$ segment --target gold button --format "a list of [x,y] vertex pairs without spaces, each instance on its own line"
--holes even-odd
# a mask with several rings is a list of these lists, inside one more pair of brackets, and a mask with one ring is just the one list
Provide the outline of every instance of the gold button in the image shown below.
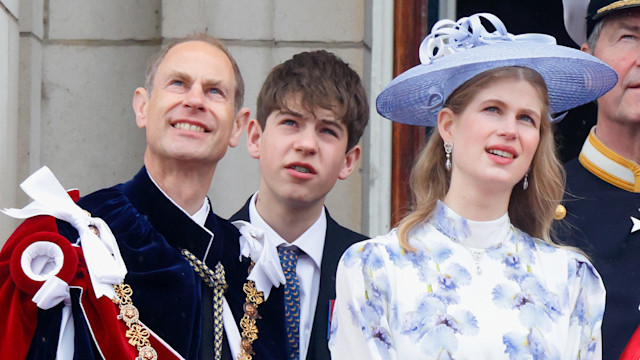
[[565,207],[561,204],[557,206],[554,216],[554,219],[559,220],[561,220],[565,218],[567,212]]

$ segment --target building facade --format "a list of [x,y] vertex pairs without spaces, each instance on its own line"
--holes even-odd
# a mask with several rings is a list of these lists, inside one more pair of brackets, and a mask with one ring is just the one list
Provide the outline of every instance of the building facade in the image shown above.
[[[246,83],[245,104],[255,115],[257,93],[264,79],[272,67],[301,51],[323,49],[336,53],[361,75],[372,100],[372,117],[362,141],[364,155],[359,168],[348,180],[339,182],[326,200],[333,216],[345,226],[374,236],[389,229],[390,123],[376,116],[373,99],[391,78],[393,42],[393,0],[232,0],[111,0],[0,0],[0,188],[0,208],[24,206],[30,199],[19,189],[20,182],[43,165],[49,166],[66,188],[78,188],[83,195],[129,179],[141,167],[145,146],[144,131],[136,127],[131,103],[135,88],[143,85],[147,59],[167,41],[197,32],[205,32],[222,40],[237,60]],[[259,176],[257,161],[248,156],[244,139],[238,147],[230,150],[218,167],[210,192],[214,211],[223,216],[230,216],[258,186]],[[0,218],[0,239],[6,239],[18,222],[2,214]]]

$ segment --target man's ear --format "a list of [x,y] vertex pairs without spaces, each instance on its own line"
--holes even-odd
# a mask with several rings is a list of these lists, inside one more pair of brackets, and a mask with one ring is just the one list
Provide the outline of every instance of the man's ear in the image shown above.
[[247,127],[247,145],[250,156],[256,159],[260,159],[260,138],[261,140],[263,130],[257,120],[258,119],[251,119]]
[[139,128],[145,128],[147,123],[147,106],[149,102],[148,94],[146,89],[142,87],[138,87],[135,91],[133,99],[133,107],[136,117],[136,123]]
[[346,153],[345,157],[345,161],[341,170],[338,177],[341,181],[342,180],[346,179],[355,169],[357,165],[359,159],[361,155],[361,147],[358,145],[356,145]]
[[246,125],[250,115],[250,110],[247,108],[242,108],[236,113],[233,124],[233,127],[229,141],[229,146],[232,147],[238,146],[237,145]]
[[580,50],[587,53],[592,55],[593,54],[592,51],[589,46],[588,43],[585,42],[581,47]]
[[452,142],[453,136],[453,127],[454,121],[456,117],[455,113],[450,109],[445,107],[439,112],[438,117],[438,125],[437,123],[439,133],[442,138],[445,142]]

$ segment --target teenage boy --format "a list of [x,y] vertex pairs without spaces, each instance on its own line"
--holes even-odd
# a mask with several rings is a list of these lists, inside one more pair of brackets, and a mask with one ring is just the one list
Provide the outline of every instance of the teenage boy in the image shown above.
[[[274,68],[265,81],[258,97],[257,118],[250,121],[247,130],[249,155],[259,160],[261,176],[259,189],[230,220],[246,220],[259,229],[277,246],[287,283],[271,291],[267,300],[260,308],[261,322],[259,326],[261,333],[268,331],[284,334],[283,343],[289,359],[330,359],[327,341],[332,301],[335,297],[335,274],[339,258],[350,244],[366,238],[337,224],[324,207],[324,199],[338,179],[344,180],[353,172],[362,153],[358,142],[368,121],[369,108],[365,91],[357,74],[338,57],[325,51],[302,52]],[[295,296],[298,287],[300,296]]]

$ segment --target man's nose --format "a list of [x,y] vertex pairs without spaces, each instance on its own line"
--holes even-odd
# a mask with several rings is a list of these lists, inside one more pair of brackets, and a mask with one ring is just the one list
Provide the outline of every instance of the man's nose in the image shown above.
[[184,101],[184,105],[191,108],[195,110],[204,110],[205,96],[202,87],[197,85],[193,85],[186,94]]

